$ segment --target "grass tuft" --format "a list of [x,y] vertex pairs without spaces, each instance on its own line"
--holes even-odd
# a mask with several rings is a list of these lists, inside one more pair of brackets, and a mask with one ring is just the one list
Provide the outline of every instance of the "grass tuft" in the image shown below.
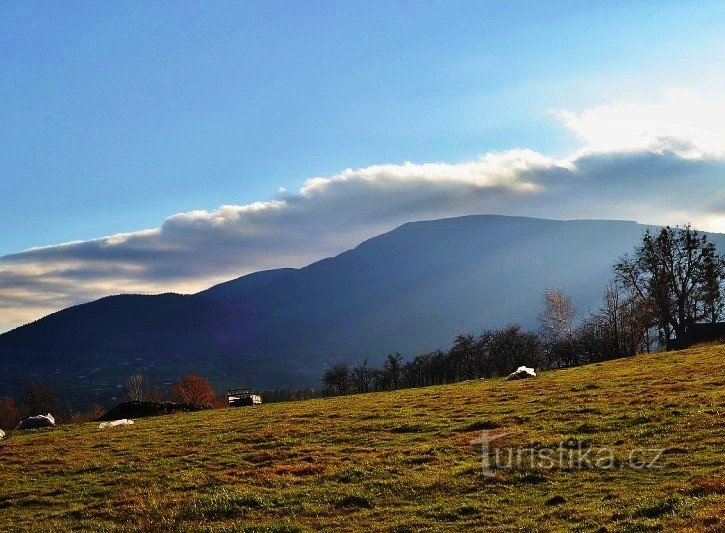
[[219,493],[211,495],[207,495],[195,498],[185,506],[181,514],[182,518],[193,520],[219,520],[242,516],[251,509],[257,509],[261,508],[265,505],[258,496],[244,493],[236,493],[224,491]]
[[566,498],[564,496],[560,495],[556,495],[546,500],[545,504],[549,506],[553,506],[560,505],[566,502]]
[[335,505],[340,508],[370,508],[373,506],[371,500],[365,496],[355,495],[348,495],[340,499]]
[[682,500],[676,496],[670,496],[665,499],[649,503],[635,510],[633,514],[633,518],[657,518],[664,515],[673,513],[680,504]]

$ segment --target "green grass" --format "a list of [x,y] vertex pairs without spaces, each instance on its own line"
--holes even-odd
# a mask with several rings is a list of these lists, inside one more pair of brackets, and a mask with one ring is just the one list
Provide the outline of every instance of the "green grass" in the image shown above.
[[[137,420],[135,425],[102,430],[95,424],[61,426],[54,431],[13,432],[0,445],[0,530],[128,530],[241,531],[376,530],[398,531],[488,529],[496,531],[707,531],[725,528],[725,424],[724,420],[725,346],[704,346],[693,349],[542,373],[537,379],[512,382],[495,379],[387,393],[186,414]],[[483,430],[516,432],[496,442],[502,448],[576,447],[613,449],[616,457],[614,470],[576,469],[497,471],[492,478],[482,474],[480,446],[470,444]],[[625,466],[632,448],[664,448],[660,470],[640,471]]]

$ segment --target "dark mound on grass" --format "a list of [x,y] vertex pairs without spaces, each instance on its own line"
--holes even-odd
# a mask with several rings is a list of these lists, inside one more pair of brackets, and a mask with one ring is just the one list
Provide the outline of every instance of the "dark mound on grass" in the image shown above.
[[130,419],[173,414],[181,412],[190,412],[210,409],[210,406],[202,406],[191,404],[168,402],[140,401],[127,401],[119,404],[107,412],[96,421],[110,421],[124,419]]

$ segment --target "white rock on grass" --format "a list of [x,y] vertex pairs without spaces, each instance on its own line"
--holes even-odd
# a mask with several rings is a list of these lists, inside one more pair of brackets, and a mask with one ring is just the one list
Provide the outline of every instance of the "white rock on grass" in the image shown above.
[[507,376],[506,380],[515,380],[531,378],[536,376],[534,369],[525,366],[521,366],[514,372]]
[[99,423],[99,428],[106,428],[119,426],[126,425],[133,425],[134,421],[130,419],[121,419],[119,420],[104,422]]
[[22,420],[18,425],[16,429],[21,430],[35,429],[49,427],[55,427],[55,420],[53,416],[49,413],[46,415],[40,415],[28,417]]

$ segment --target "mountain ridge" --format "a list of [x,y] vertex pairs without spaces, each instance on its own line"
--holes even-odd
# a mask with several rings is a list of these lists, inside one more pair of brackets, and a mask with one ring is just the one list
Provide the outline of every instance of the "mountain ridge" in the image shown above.
[[[151,373],[162,384],[183,372],[200,371],[220,385],[246,384],[263,388],[315,385],[324,366],[335,361],[356,363],[368,357],[373,362],[396,350],[406,355],[447,347],[454,335],[517,322],[534,329],[544,289],[559,288],[570,294],[582,314],[597,308],[617,258],[633,249],[647,226],[630,221],[573,220],[564,221],[495,215],[470,216],[406,223],[389,232],[370,238],[349,250],[298,269],[277,269],[248,274],[191,295],[118,295],[75,306],[0,335],[0,371],[13,391],[31,379],[55,381],[58,389],[71,386],[53,374],[57,370],[64,375],[88,375],[89,369],[98,368],[99,399],[123,383],[123,376],[137,370]],[[723,250],[725,236],[714,234],[713,239]],[[79,393],[86,382],[74,380]]]

